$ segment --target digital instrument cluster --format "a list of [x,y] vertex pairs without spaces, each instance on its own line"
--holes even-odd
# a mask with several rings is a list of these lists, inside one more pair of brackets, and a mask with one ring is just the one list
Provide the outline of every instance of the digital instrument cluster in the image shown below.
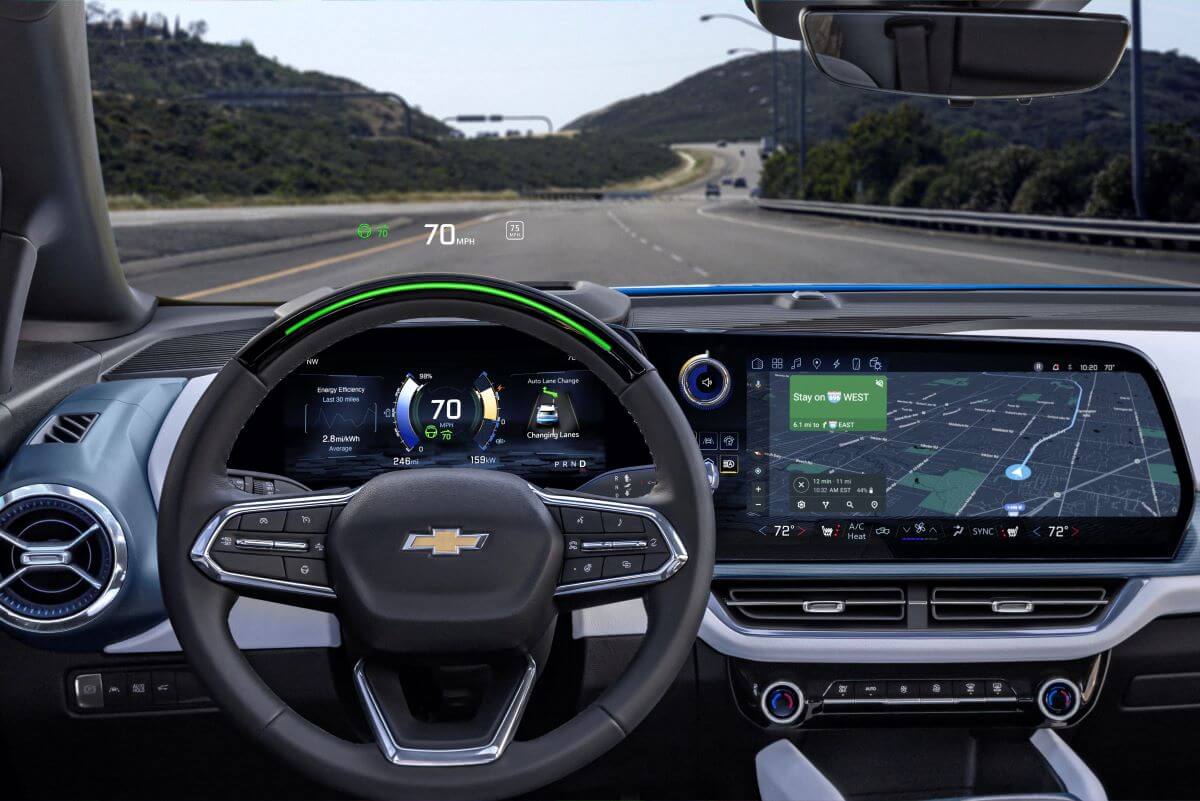
[[306,362],[274,389],[239,441],[230,465],[280,474],[314,489],[360,484],[388,470],[428,467],[469,467],[510,471],[542,486],[574,488],[607,468],[610,394],[589,371],[562,354],[514,332],[476,326],[454,326],[433,337],[417,328],[394,327],[365,332],[338,344]]

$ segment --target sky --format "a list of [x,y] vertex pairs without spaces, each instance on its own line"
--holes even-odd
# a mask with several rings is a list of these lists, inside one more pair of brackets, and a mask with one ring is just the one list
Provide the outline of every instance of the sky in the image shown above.
[[[248,38],[261,53],[290,66],[348,77],[377,90],[394,91],[436,118],[471,113],[547,115],[558,128],[582,114],[634,95],[660,90],[692,74],[727,60],[728,48],[770,48],[770,36],[732,20],[699,21],[700,14],[721,12],[752,18],[739,0],[208,0],[112,0],[104,5],[128,15],[131,11],[158,12],[184,20],[203,19],[208,23],[208,42],[235,43]],[[1200,0],[1144,0],[1145,47],[1200,55]],[[1128,14],[1129,0],[1093,0],[1088,11]],[[468,134],[479,126],[463,125]],[[780,40],[780,47],[797,44]]]

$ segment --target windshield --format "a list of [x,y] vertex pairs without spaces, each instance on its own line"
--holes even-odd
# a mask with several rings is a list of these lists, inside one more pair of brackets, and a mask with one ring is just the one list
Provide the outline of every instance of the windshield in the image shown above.
[[[395,273],[460,272],[544,283],[585,280],[616,287],[712,284],[1200,287],[1200,175],[1200,11],[1192,0],[1144,2],[1139,71],[1128,50],[1111,79],[1093,92],[1050,98],[949,103],[944,99],[879,93],[834,83],[802,53],[800,42],[767,33],[743,2],[419,2],[177,3],[88,3],[88,43],[100,155],[118,249],[131,284],[156,295],[194,301],[284,301],[309,291]],[[1085,11],[1129,15],[1127,0],[1093,0]]]

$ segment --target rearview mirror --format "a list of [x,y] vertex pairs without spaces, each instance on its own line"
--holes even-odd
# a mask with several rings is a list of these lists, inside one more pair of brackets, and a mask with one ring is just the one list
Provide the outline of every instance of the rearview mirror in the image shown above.
[[861,89],[962,100],[1035,97],[1087,92],[1105,84],[1120,63],[1130,32],[1129,23],[1121,16],[1011,12],[884,10],[842,10],[828,8],[806,9],[799,19],[805,45],[819,71],[836,83]]

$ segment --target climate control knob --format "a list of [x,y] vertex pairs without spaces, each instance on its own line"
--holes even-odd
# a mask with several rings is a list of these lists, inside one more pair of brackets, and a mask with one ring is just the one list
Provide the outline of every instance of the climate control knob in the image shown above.
[[1061,722],[1066,721],[1075,716],[1081,707],[1081,691],[1077,684],[1069,679],[1061,678],[1054,678],[1044,682],[1038,690],[1037,701],[1039,709],[1045,717],[1051,720]]
[[761,695],[760,705],[765,717],[771,722],[777,724],[790,724],[800,717],[804,709],[804,696],[802,692],[795,684],[785,681],[778,681],[769,685]]

